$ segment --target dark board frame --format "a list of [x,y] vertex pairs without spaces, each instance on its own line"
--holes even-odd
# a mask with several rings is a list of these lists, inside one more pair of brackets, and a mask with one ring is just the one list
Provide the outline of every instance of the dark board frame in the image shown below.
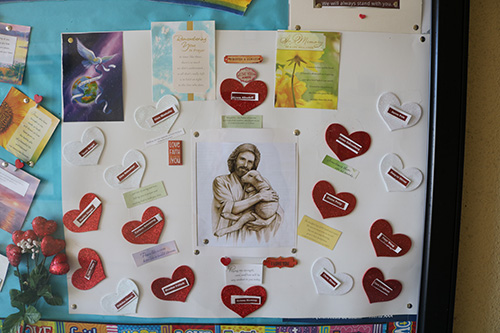
[[418,332],[452,332],[453,320],[460,225],[466,113],[469,0],[459,0],[455,1],[435,0],[432,5],[432,19],[431,80],[431,115],[429,133],[428,185],[427,190],[426,234],[424,241],[424,249],[420,304],[418,320]]

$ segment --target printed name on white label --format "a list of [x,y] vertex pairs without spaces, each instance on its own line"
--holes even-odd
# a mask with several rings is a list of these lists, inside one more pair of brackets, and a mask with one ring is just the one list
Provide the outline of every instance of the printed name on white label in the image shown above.
[[94,259],[92,259],[88,267],[85,275],[84,278],[88,280],[91,280],[92,277],[96,267],[97,263],[98,262]]
[[139,237],[140,236],[149,230],[164,219],[162,217],[159,213],[138,226],[131,231],[134,235],[135,237]]
[[387,296],[394,290],[390,287],[382,281],[377,278],[371,284],[372,287],[386,296]]
[[403,249],[400,247],[388,237],[385,234],[381,233],[377,236],[377,239],[381,242],[391,250],[395,252],[396,253],[398,253]]
[[330,273],[327,270],[323,269],[318,274],[320,278],[321,278],[330,286],[335,290],[341,285],[341,282],[337,279]]
[[403,174],[393,167],[390,167],[388,171],[387,170],[387,175],[388,175],[401,185],[406,188],[410,185],[411,181],[410,179],[403,175]]
[[179,291],[189,286],[190,285],[188,280],[186,279],[188,278],[183,278],[179,280],[177,280],[161,288],[165,296]]
[[412,116],[411,115],[392,105],[388,105],[386,111],[386,113],[392,116],[401,121],[405,124],[408,124],[411,119]]
[[132,290],[130,293],[125,296],[115,304],[114,305],[118,312],[119,311],[121,310],[136,299],[138,298],[138,296],[136,292]]
[[243,304],[260,305],[261,303],[261,297],[259,296],[239,295],[231,295],[231,304]]
[[141,168],[140,164],[136,161],[134,161],[134,162],[118,175],[116,177],[120,183],[124,181],[137,171],[137,170]]
[[150,118],[146,119],[146,123],[150,126],[148,127],[153,127],[168,119],[178,113],[178,110],[175,105],[174,105],[169,108],[165,110],[163,110],[157,113]]
[[343,134],[340,134],[336,141],[338,143],[351,151],[356,154],[360,154],[359,153],[362,148],[362,146],[353,140]]
[[77,227],[81,227],[88,219],[98,208],[101,204],[101,202],[96,196],[87,206],[75,219],[73,222]]
[[79,155],[83,158],[87,156],[98,147],[98,143],[94,140],[92,140],[88,145],[79,152]]
[[231,92],[231,100],[250,101],[258,101],[259,99],[259,95],[258,93],[242,92]]
[[345,201],[329,193],[325,193],[322,199],[325,202],[340,209],[345,210],[348,208],[349,205],[350,204]]

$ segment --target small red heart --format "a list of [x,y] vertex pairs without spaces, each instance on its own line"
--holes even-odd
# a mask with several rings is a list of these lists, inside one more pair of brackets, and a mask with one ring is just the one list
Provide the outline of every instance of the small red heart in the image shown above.
[[16,245],[12,244],[9,244],[6,248],[6,255],[10,264],[16,268],[19,264],[21,260],[22,256],[22,249]]
[[364,14],[359,14],[359,18],[362,19],[366,18],[366,15]]
[[48,257],[56,254],[64,250],[66,244],[64,240],[55,238],[50,235],[47,235],[42,239],[41,244],[41,250],[44,256]]
[[[165,219],[163,214],[161,210],[157,207],[152,206],[146,209],[143,214],[141,221],[134,220],[126,223],[122,228],[122,234],[127,241],[134,244],[157,244],[159,239],[165,223]],[[161,215],[161,221],[156,224],[148,230],[140,235],[136,236],[132,231],[133,230],[156,215]]]
[[38,237],[42,238],[45,236],[53,234],[57,229],[57,224],[55,221],[46,219],[43,217],[39,216],[34,218],[32,222],[32,226],[34,231]]
[[96,194],[90,193],[86,193],[82,198],[79,205],[79,209],[75,210],[68,211],[63,217],[63,223],[67,229],[73,232],[85,232],[90,231],[97,230],[99,225],[102,209],[102,204],[93,212],[83,224],[79,227],[73,222],[85,208],[96,198],[100,200]]
[[[265,289],[261,286],[254,286],[250,287],[244,291],[239,287],[234,285],[230,285],[224,287],[221,293],[221,297],[224,304],[228,308],[239,315],[243,318],[247,316],[257,310],[264,305],[267,298],[267,293]],[[244,296],[251,296],[247,298]],[[230,297],[235,296],[237,297]]]
[[[268,92],[267,85],[262,81],[256,80],[251,82],[244,86],[239,81],[232,79],[225,79],[221,84],[220,88],[220,92],[221,96],[225,102],[237,111],[242,115],[253,109],[263,103],[266,97]],[[247,93],[253,93],[257,94],[257,100],[252,100],[232,99],[232,93],[238,93],[236,92]]]
[[339,159],[341,161],[359,156],[365,153],[369,148],[371,143],[371,139],[368,133],[360,131],[349,134],[347,130],[342,125],[334,123],[327,128],[325,135],[326,143]]
[[34,95],[34,100],[36,104],[38,104],[42,102],[43,98],[43,97],[37,94]]
[[[194,274],[192,270],[189,266],[179,266],[172,275],[172,278],[159,278],[153,281],[151,285],[151,289],[154,295],[158,298],[162,300],[169,301],[176,301],[185,302],[186,299],[193,286],[195,279]],[[167,287],[167,286],[173,284],[171,289]]]
[[15,162],[15,165],[17,169],[20,169],[24,167],[24,163],[19,159],[18,158]]
[[34,240],[38,240],[38,236],[37,235],[33,230],[29,230],[25,231],[18,230],[13,232],[12,237],[13,242],[17,245],[21,240],[27,240],[29,239]]
[[[71,280],[74,287],[81,290],[86,290],[90,289],[106,278],[103,267],[102,262],[97,252],[89,248],[83,248],[78,255],[78,261],[81,267],[73,273]],[[95,266],[93,270],[89,270],[89,266],[94,259],[95,261]],[[85,278],[88,271],[89,271],[90,279]]]
[[315,184],[312,194],[313,200],[320,212],[323,218],[340,217],[350,214],[354,209],[356,205],[356,197],[350,193],[344,192],[336,194],[334,187],[329,182],[322,180]]
[[393,234],[393,230],[390,224],[386,220],[380,219],[373,223],[370,229],[370,237],[377,256],[394,257],[400,257],[407,253],[411,247],[412,243],[410,238],[403,234]]
[[51,274],[58,275],[63,275],[67,273],[69,271],[70,267],[67,261],[67,257],[65,253],[60,253],[56,255],[55,255],[51,262],[49,266],[49,271]]
[[389,301],[394,299],[401,293],[402,289],[402,284],[397,280],[384,280],[384,275],[378,268],[372,267],[366,271],[363,277],[362,284],[370,303]]
[[225,266],[228,266],[231,262],[231,258],[227,257],[223,257],[220,259],[221,263]]

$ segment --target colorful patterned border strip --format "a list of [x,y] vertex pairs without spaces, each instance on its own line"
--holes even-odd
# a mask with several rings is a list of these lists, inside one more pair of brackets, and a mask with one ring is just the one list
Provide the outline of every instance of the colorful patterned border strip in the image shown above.
[[416,332],[416,322],[412,321],[369,324],[343,325],[305,326],[261,326],[239,325],[171,325],[113,324],[93,323],[50,321],[40,321],[34,325],[28,325],[28,332],[59,333],[168,333],[190,333],[194,332],[201,333],[350,333],[354,332],[361,333],[412,333]]
[[207,7],[230,12],[240,15],[244,15],[245,11],[252,0],[153,0],[153,1],[173,3],[180,4],[200,6]]

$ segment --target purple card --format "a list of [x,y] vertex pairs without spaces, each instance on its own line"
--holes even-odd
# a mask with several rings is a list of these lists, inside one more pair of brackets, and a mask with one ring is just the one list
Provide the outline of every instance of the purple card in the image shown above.
[[75,33],[62,35],[63,90],[64,110],[63,122],[110,121],[123,121],[122,70],[123,42],[123,32],[106,32],[104,33]]

